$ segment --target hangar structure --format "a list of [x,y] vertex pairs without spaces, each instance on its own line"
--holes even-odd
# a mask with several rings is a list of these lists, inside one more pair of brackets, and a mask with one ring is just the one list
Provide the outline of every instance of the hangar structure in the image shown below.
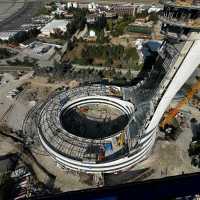
[[24,122],[24,134],[34,138],[35,135],[39,136],[39,140],[45,149],[61,168],[68,169],[90,173],[112,173],[121,171],[137,164],[147,158],[150,154],[154,145],[159,122],[172,99],[178,91],[200,64],[200,33],[200,2],[196,0],[180,0],[174,1],[164,1],[164,8],[160,15],[160,19],[162,22],[161,32],[166,36],[158,52],[155,63],[144,78],[134,86],[130,87],[122,87],[99,85],[84,86],[68,90],[57,91],[44,102],[38,105],[29,112]]

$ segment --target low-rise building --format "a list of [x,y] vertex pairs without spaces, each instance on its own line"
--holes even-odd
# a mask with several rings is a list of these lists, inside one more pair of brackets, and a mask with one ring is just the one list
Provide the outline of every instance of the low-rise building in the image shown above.
[[126,15],[135,16],[136,11],[137,7],[134,5],[130,4],[127,4],[123,5],[117,5],[113,6],[111,10],[116,13],[117,13],[118,16],[122,16]]
[[127,29],[129,32],[140,33],[148,35],[151,35],[153,26],[153,22],[152,21],[148,22],[144,22],[136,21],[133,23],[129,24]]
[[87,16],[86,19],[88,24],[94,24],[97,20],[98,15],[96,14],[91,14]]
[[66,19],[71,19],[69,20],[73,19],[74,15],[71,13],[69,13],[65,11],[63,14]]
[[66,32],[67,28],[67,24],[70,22],[67,20],[53,20],[47,24],[41,29],[41,33],[40,36],[43,36],[50,37],[50,35],[56,33],[54,32],[58,30],[58,29],[63,32]]
[[105,13],[105,17],[108,18],[115,18],[117,15],[117,13],[113,12],[109,12],[109,11]]

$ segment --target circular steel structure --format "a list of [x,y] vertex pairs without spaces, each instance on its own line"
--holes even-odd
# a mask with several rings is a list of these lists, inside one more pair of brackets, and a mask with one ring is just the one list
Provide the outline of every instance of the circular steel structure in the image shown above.
[[[161,29],[166,38],[161,45],[158,51],[158,56],[150,71],[132,87],[125,87],[121,88],[113,86],[97,85],[85,86],[67,90],[63,89],[50,96],[46,101],[36,106],[27,116],[24,122],[23,132],[27,139],[27,143],[36,142],[40,142],[53,159],[63,168],[90,173],[112,173],[121,171],[137,164],[148,157],[151,151],[155,141],[158,124],[174,96],[199,65],[200,32],[195,29],[200,27],[199,5],[197,10],[196,8],[197,4],[186,7],[183,0],[177,0],[175,6],[171,5],[171,1],[165,4],[163,12],[161,13],[163,21]],[[81,134],[87,126],[83,124],[90,121],[92,117],[79,111],[88,109],[81,108],[88,105],[107,105],[121,112],[121,116],[125,116],[126,122],[120,129],[115,129],[108,134],[102,134],[105,127],[109,129],[106,125],[106,121],[101,119],[100,128],[93,130],[97,137],[88,136]],[[73,120],[78,121],[82,118],[72,118],[72,129],[68,128],[70,121],[68,120],[64,126],[63,122],[63,118],[70,113],[69,110],[78,110],[78,116],[85,117],[88,121],[83,121],[84,123],[73,123]],[[95,118],[93,114],[92,121]]]
[[[109,173],[124,170],[146,158],[152,147],[155,139],[154,134],[155,130],[143,137],[139,135],[137,131],[132,126],[135,109],[133,103],[123,100],[123,95],[121,94],[121,88],[113,86],[91,85],[93,86],[86,86],[77,88],[70,90],[62,90],[49,97],[45,102],[36,108],[35,115],[29,114],[24,123],[24,131],[26,134],[31,131],[27,125],[34,124],[35,129],[38,133],[39,139],[45,149],[56,162],[63,168],[90,173],[95,173],[100,172]],[[115,131],[108,135],[101,136],[101,131],[105,124],[104,119],[102,122],[102,127],[98,131],[98,137],[93,138],[89,138],[78,133],[74,134],[62,126],[62,113],[67,110],[68,111],[75,108],[80,108],[80,106],[91,105],[99,105],[110,106],[120,112],[123,117],[127,120],[126,124],[119,131]],[[34,122],[28,122],[32,116],[36,117]],[[85,124],[80,124],[79,130],[83,129]],[[135,134],[131,135],[130,132]]]

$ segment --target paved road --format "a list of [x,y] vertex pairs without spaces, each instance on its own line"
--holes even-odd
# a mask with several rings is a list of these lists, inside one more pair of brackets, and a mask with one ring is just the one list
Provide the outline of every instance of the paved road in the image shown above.
[[1,22],[0,23],[0,31],[14,31],[22,29],[19,27],[23,24],[26,24],[31,22],[32,18],[37,12],[43,4],[39,1],[33,1],[33,2],[25,0],[25,2],[22,8],[18,9],[15,13],[12,13],[11,16],[8,17]]
[[0,0],[0,22],[4,20],[18,11],[23,7],[25,0],[11,0],[7,1],[5,0]]
[[20,66],[0,66],[0,72],[10,72],[23,71],[27,72],[32,71],[32,67]]

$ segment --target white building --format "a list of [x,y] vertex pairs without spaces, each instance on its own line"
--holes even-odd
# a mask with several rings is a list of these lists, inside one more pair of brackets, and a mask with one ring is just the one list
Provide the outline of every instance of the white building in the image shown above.
[[67,30],[67,24],[70,22],[66,20],[53,20],[47,24],[41,29],[41,33],[40,36],[43,36],[50,37],[51,32],[52,33],[56,33],[55,32],[56,29],[60,29],[63,33],[64,32]]
[[96,35],[95,31],[91,30],[90,29],[89,36],[91,37],[95,37]]
[[162,7],[158,6],[160,7],[157,7],[153,5],[152,7],[148,9],[148,13],[156,12],[156,13],[162,10]]

